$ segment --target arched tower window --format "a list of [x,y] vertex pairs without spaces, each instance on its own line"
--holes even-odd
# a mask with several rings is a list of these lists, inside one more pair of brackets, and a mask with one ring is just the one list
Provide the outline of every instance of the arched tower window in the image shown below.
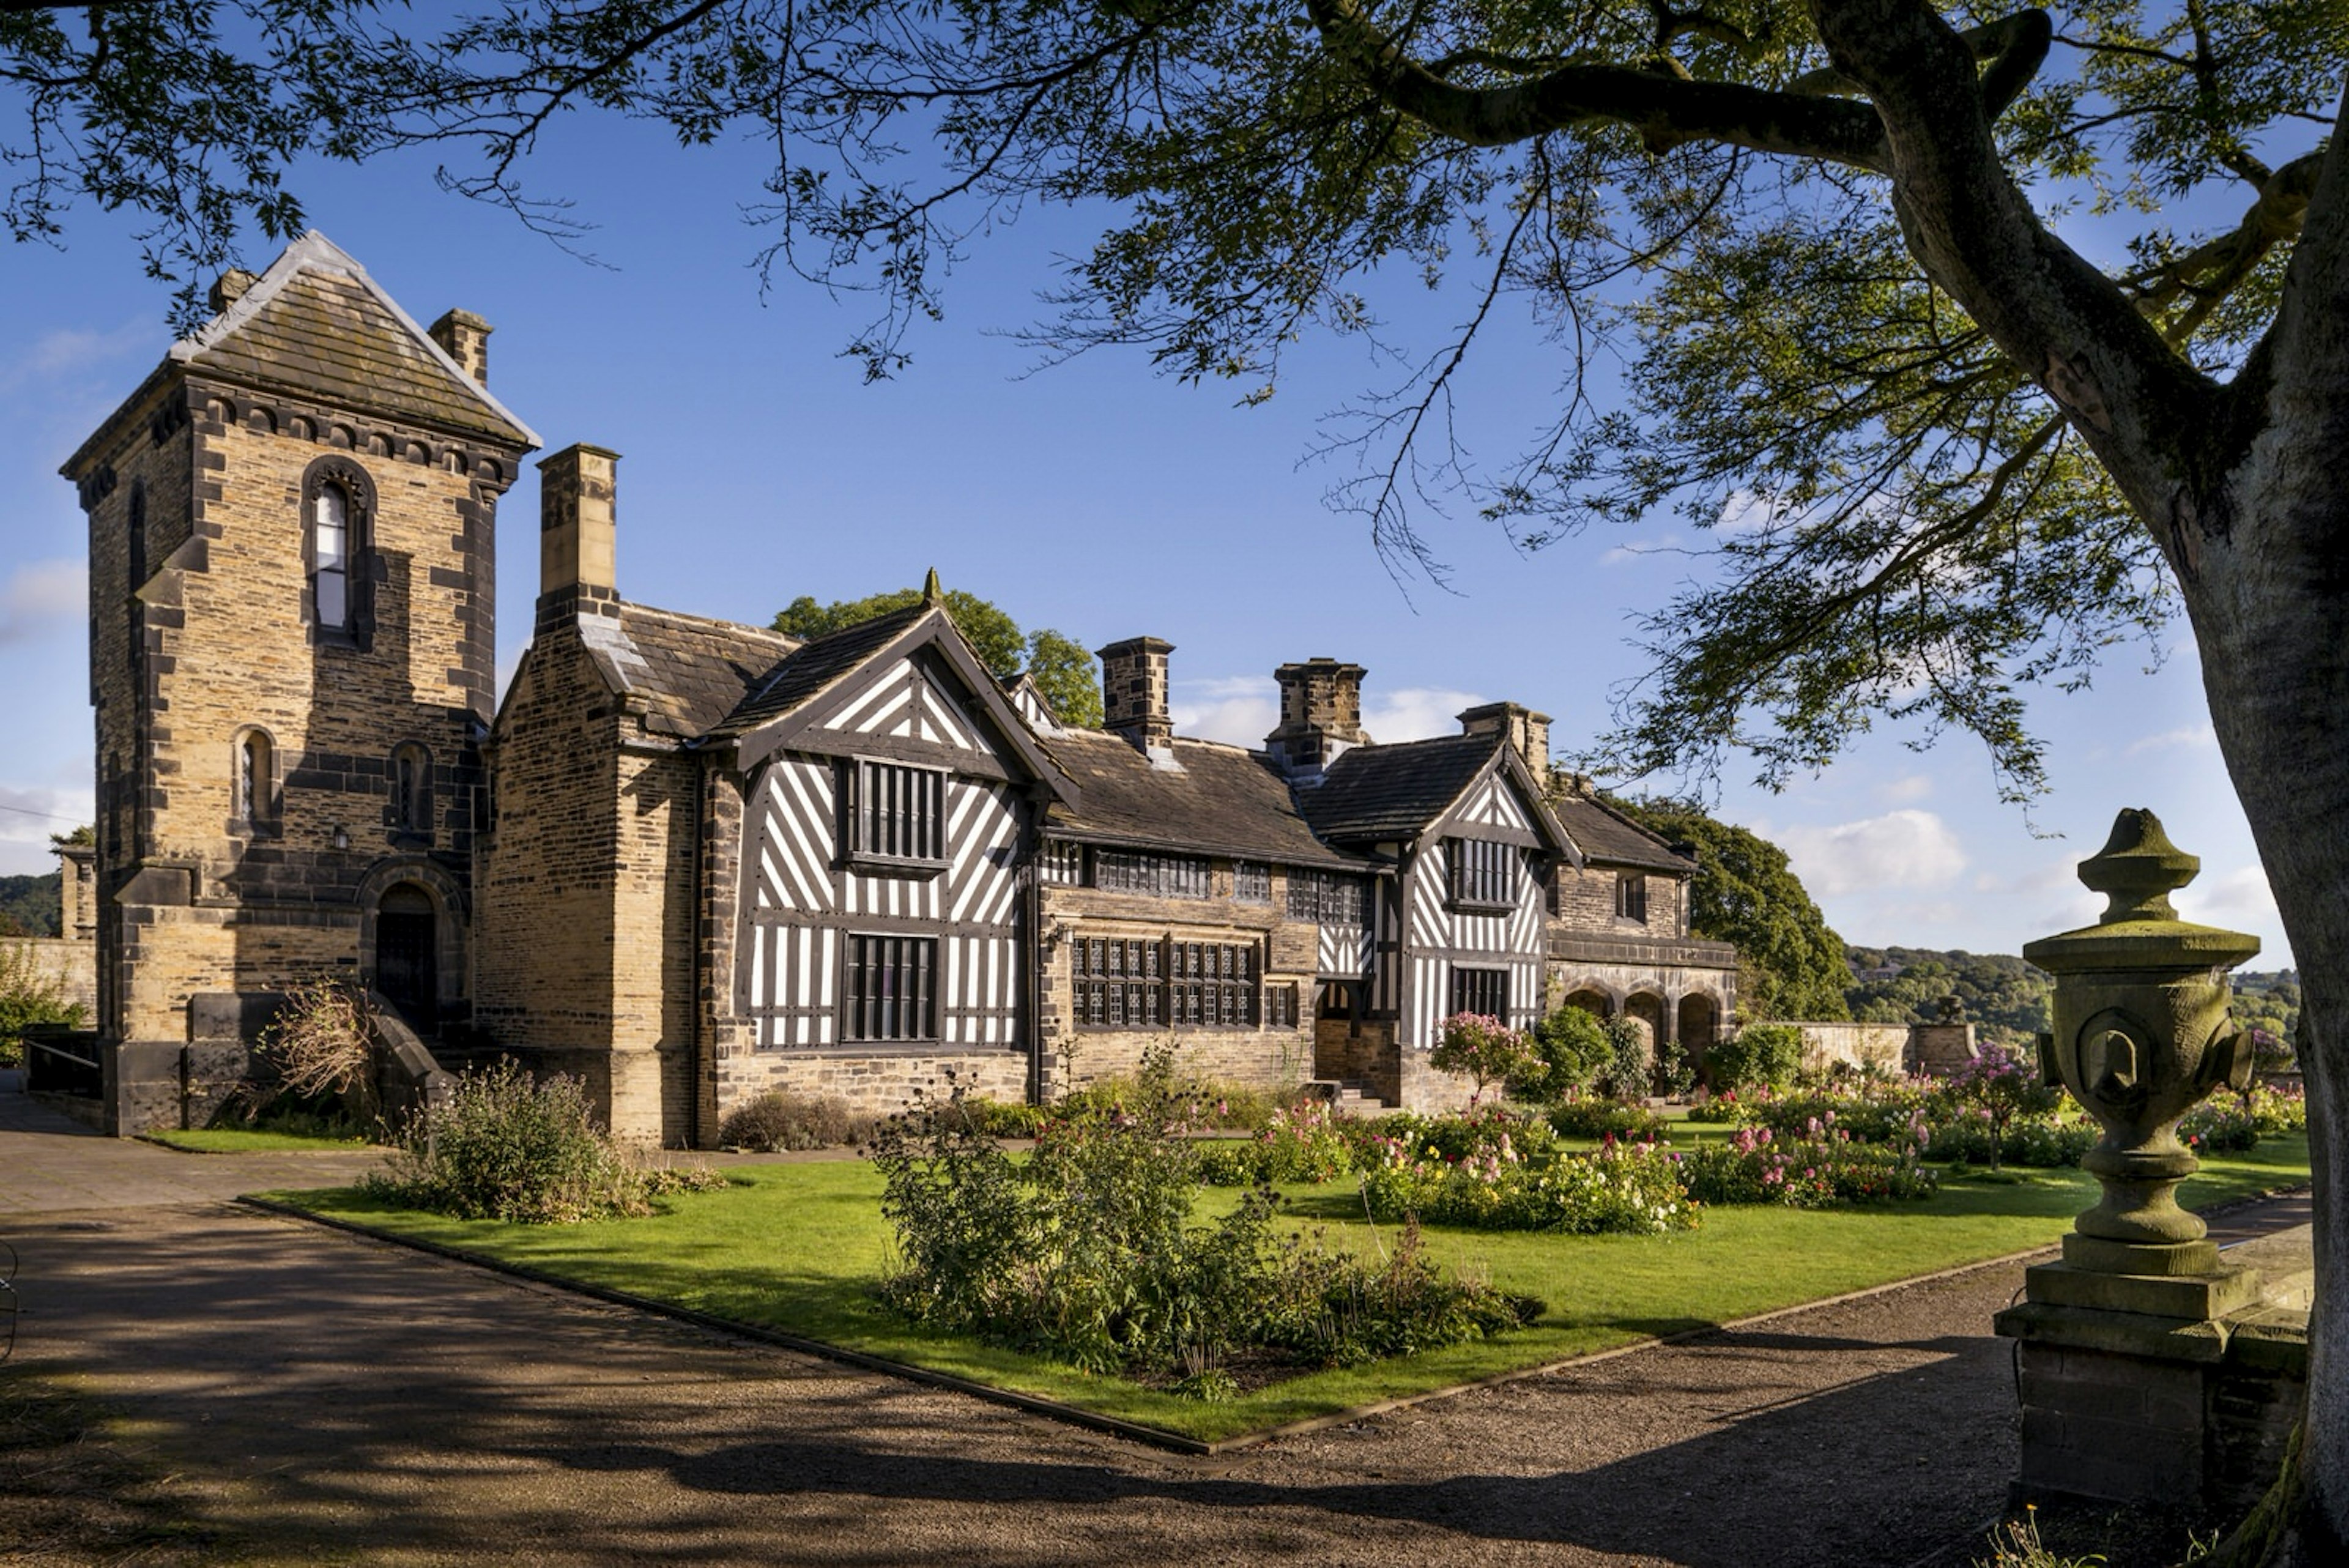
[[303,486],[304,550],[307,588],[305,611],[319,636],[329,640],[353,640],[365,647],[371,620],[366,566],[374,501],[373,488],[363,468],[338,453],[315,462],[305,473]]
[[320,628],[347,631],[350,626],[349,571],[351,504],[349,495],[338,483],[320,484],[312,503],[311,544],[313,601]]
[[433,823],[430,753],[421,743],[408,742],[395,747],[390,756],[389,786],[392,827],[398,830],[415,833],[430,833]]
[[273,745],[265,731],[247,730],[239,736],[235,745],[233,819],[237,826],[249,828],[266,825],[274,820],[274,780]]

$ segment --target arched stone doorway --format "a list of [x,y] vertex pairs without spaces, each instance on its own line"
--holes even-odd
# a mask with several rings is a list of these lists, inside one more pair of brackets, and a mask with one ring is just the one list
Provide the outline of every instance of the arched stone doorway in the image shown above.
[[1706,1055],[1717,1038],[1719,1006],[1713,998],[1702,992],[1682,996],[1677,1006],[1678,1037],[1685,1057],[1693,1069],[1702,1075]]
[[438,954],[440,934],[438,908],[429,892],[415,884],[403,881],[383,893],[375,916],[374,987],[413,1027],[428,1031],[437,1026],[439,990]]
[[1641,992],[1628,997],[1623,1003],[1623,1015],[1642,1035],[1651,1066],[1662,1066],[1663,1044],[1669,1037],[1664,1003],[1661,996]]
[[1582,1009],[1603,1020],[1614,1016],[1615,1008],[1611,998],[1602,992],[1588,987],[1572,992],[1564,998],[1562,1005]]

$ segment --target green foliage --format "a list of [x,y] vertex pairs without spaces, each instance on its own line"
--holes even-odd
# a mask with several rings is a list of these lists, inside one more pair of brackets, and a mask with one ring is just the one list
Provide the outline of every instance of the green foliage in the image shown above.
[[1972,1108],[1987,1123],[1992,1138],[1990,1166],[1999,1167],[2008,1129],[2018,1118],[2052,1114],[2064,1100],[2061,1087],[2043,1081],[2033,1061],[1997,1044],[1984,1044],[1977,1056],[1944,1080],[1943,1091],[1954,1103]]
[[1695,1225],[1697,1217],[1683,1190],[1678,1163],[1668,1149],[1650,1144],[1609,1144],[1589,1154],[1560,1156],[1537,1162],[1517,1158],[1505,1144],[1456,1160],[1433,1155],[1407,1137],[1389,1142],[1379,1163],[1363,1176],[1363,1198],[1373,1217],[1392,1220],[1413,1215],[1425,1222],[1479,1229],[1594,1233],[1658,1234]]
[[0,1066],[22,1066],[24,1060],[22,1039],[26,1029],[40,1025],[81,1026],[84,1010],[65,999],[61,982],[40,964],[32,948],[25,942],[0,940]]
[[61,890],[57,875],[0,876],[0,938],[17,937],[51,938],[61,934]]
[[[1094,729],[1102,722],[1102,708],[1094,660],[1082,646],[1062,633],[1043,628],[1030,634],[997,605],[961,589],[949,589],[945,594],[946,606],[957,628],[981,662],[999,678],[1008,680],[1029,670],[1062,725]],[[923,590],[907,588],[822,606],[810,595],[796,598],[772,619],[773,629],[799,639],[812,639],[923,603]]]
[[1756,1087],[1777,1089],[1792,1082],[1802,1064],[1803,1036],[1799,1027],[1786,1023],[1749,1023],[1727,1039],[1717,1041],[1708,1049],[1705,1058],[1714,1091],[1744,1092]]
[[1690,888],[1690,927],[1696,937],[1734,943],[1740,954],[1740,1006],[1755,1018],[1835,1021],[1849,1017],[1843,996],[1849,978],[1842,943],[1791,869],[1785,852],[1744,828],[1717,821],[1692,803],[1666,800],[1641,802],[1609,800],[1609,805],[1668,842],[1692,845],[1699,863]]
[[2045,974],[2017,956],[1893,947],[1881,949],[1850,948],[1847,951],[1852,975],[1846,992],[1853,1019],[1899,1023],[1935,1021],[1944,998],[1955,997],[1977,1029],[1977,1038],[2018,1049],[2029,1049],[2036,1033],[2050,1027],[2052,983]]
[[1800,1137],[1781,1140],[1767,1127],[1744,1127],[1727,1142],[1704,1144],[1683,1158],[1681,1172],[1692,1199],[1706,1204],[1775,1203],[1796,1208],[1835,1207],[1856,1202],[1930,1198],[1938,1189],[1938,1178],[1924,1167],[1925,1150],[1921,1137],[1877,1143],[1858,1139],[1842,1128],[1814,1127]]
[[1642,1099],[1650,1093],[1656,1064],[1653,1049],[1646,1033],[1631,1021],[1620,1016],[1603,1022],[1609,1054],[1599,1071],[1596,1085],[1601,1093],[1627,1103]]
[[397,1131],[388,1174],[365,1179],[364,1189],[383,1201],[468,1219],[491,1219],[534,1224],[572,1223],[611,1216],[647,1214],[654,1198],[679,1190],[702,1190],[724,1186],[724,1178],[702,1168],[648,1166],[613,1145],[595,1123],[583,1084],[560,1075],[539,1082],[511,1059],[488,1071],[460,1076],[444,1106],[411,1116]]
[[1546,1118],[1557,1136],[1587,1138],[1645,1139],[1661,1136],[1663,1119],[1643,1106],[1604,1098],[1569,1100],[1550,1108]]
[[1507,1082],[1511,1097],[1534,1104],[1553,1104],[1570,1099],[1591,1089],[1614,1063],[1614,1045],[1603,1021],[1584,1008],[1565,1005],[1539,1021],[1531,1032],[1533,1061]]
[[1206,1145],[1201,1151],[1200,1179],[1208,1185],[1249,1187],[1278,1182],[1325,1183],[1352,1173],[1356,1163],[1351,1127],[1341,1127],[1325,1102],[1308,1100],[1273,1112],[1264,1128],[1246,1143]]
[[1444,1279],[1413,1234],[1380,1263],[1330,1251],[1316,1239],[1274,1234],[1275,1194],[1259,1187],[1217,1220],[1192,1223],[1199,1153],[1183,1131],[1196,1092],[1175,1076],[1171,1046],[1149,1050],[1118,1108],[1056,1116],[1028,1163],[1016,1163],[965,1114],[959,1088],[942,1101],[924,1094],[875,1134],[872,1159],[885,1182],[882,1210],[897,1235],[899,1263],[881,1288],[886,1303],[915,1320],[1049,1355],[1087,1370],[1155,1375],[1193,1397],[1227,1397],[1234,1386],[1218,1371],[1226,1357],[1242,1353],[1310,1366],[1344,1366],[1485,1336],[1517,1325],[1540,1311],[1474,1282]]
[[771,1089],[735,1107],[719,1124],[719,1144],[753,1152],[802,1151],[857,1145],[871,1136],[875,1118],[853,1112],[846,1100],[837,1096],[803,1096]]
[[1539,1059],[1528,1036],[1492,1016],[1462,1012],[1444,1018],[1438,1026],[1438,1039],[1430,1052],[1429,1062],[1435,1069],[1470,1077],[1480,1099],[1488,1086],[1523,1077]]
[[2233,1013],[2240,1025],[2252,1033],[2261,1071],[2274,1071],[2288,1067],[2293,1063],[2301,1006],[2301,986],[2297,970],[2262,972],[2238,971],[2231,976],[2235,997]]

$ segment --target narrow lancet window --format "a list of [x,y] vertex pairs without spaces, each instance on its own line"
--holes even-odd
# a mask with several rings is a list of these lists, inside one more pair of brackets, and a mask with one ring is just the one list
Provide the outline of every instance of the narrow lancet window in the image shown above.
[[331,629],[347,629],[351,621],[348,572],[350,520],[349,496],[339,485],[329,483],[319,486],[313,502],[312,546],[314,603],[318,626]]

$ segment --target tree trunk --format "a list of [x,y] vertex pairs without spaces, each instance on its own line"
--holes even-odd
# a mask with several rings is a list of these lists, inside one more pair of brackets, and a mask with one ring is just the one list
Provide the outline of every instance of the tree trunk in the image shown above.
[[2306,1078],[2313,1186],[2315,1292],[2311,1321],[2309,1403],[2298,1459],[2303,1489],[2294,1562],[2349,1563],[2349,443],[2316,410],[2333,399],[2271,396],[2267,428],[2229,478],[2207,524],[2181,529],[2171,548],[2199,648],[2212,722],[2303,978],[2302,1064]]

